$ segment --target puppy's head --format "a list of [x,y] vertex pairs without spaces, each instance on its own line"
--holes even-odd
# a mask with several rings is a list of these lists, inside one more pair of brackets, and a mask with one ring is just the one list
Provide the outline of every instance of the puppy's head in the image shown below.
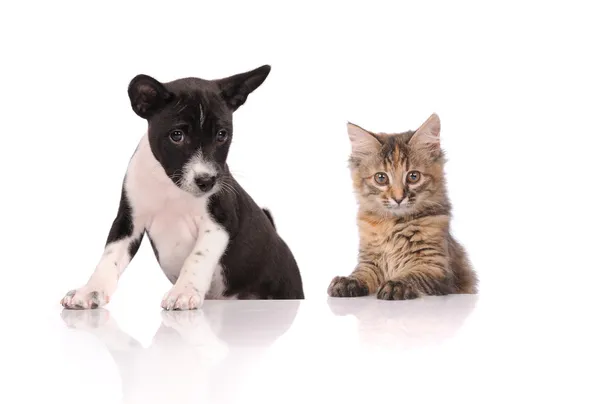
[[163,167],[168,177],[180,188],[197,196],[201,196],[218,191],[232,137],[232,113],[246,101],[247,96],[262,84],[270,72],[270,66],[266,65],[253,70],[217,80],[206,80],[198,78],[185,78],[166,83],[162,83],[147,75],[137,75],[130,83],[128,92],[132,108],[137,115],[147,120],[149,144],[153,154]]

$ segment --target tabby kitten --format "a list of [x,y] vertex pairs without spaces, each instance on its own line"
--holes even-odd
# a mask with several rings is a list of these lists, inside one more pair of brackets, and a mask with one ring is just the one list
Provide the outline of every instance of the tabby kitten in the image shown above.
[[450,234],[451,205],[448,199],[443,169],[445,158],[440,146],[440,119],[433,113],[417,130],[396,134],[375,134],[348,122],[348,132],[352,147],[349,163],[355,193],[359,206],[357,219],[360,238],[358,262],[353,272],[347,277],[335,276],[328,289],[328,294],[333,297],[347,297],[364,296],[375,293],[379,299],[394,300],[412,299],[428,295],[444,295],[456,293],[477,293],[477,277],[462,246]]

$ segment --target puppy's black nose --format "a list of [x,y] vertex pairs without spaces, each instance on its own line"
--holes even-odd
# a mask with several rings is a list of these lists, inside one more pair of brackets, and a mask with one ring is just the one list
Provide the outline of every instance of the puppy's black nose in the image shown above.
[[214,186],[216,182],[216,176],[210,175],[201,175],[195,177],[195,182],[198,187],[201,191],[206,192],[210,191]]

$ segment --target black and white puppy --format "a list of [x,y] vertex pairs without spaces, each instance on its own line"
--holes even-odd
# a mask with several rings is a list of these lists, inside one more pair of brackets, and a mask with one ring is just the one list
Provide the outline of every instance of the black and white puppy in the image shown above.
[[292,252],[277,233],[270,213],[260,208],[231,175],[226,161],[232,138],[232,115],[246,100],[247,96],[262,84],[270,72],[270,66],[266,65],[254,70],[217,80],[186,78],[164,83],[146,75],[138,75],[130,82],[128,93],[134,113],[148,121],[148,127],[129,163],[123,184],[119,208],[109,233],[103,255],[87,283],[79,289],[68,292],[61,302],[65,308],[84,309],[100,307],[106,304],[115,291],[120,277],[138,250],[143,237],[147,234],[161,268],[173,285],[162,301],[163,309],[196,309],[207,299],[304,299],[304,293],[300,272]]

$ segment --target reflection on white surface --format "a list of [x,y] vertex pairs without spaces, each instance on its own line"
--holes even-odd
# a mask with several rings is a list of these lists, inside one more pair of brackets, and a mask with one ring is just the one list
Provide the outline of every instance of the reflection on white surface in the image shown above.
[[478,295],[454,295],[441,297],[429,297],[399,302],[382,301],[372,297],[353,299],[328,298],[328,302],[331,312],[338,316],[352,315],[357,319],[359,341],[364,346],[374,348],[404,350],[438,344],[452,337],[477,305]]
[[[538,305],[524,308],[518,298],[500,299],[486,295],[455,295],[398,302],[379,301],[373,297],[364,298],[291,301],[207,301],[201,311],[169,312],[129,309],[125,306],[112,306],[111,310],[119,324],[107,310],[65,311],[55,318],[59,330],[37,328],[37,333],[59,336],[63,351],[42,350],[44,357],[33,370],[39,374],[34,380],[53,398],[62,399],[68,394],[79,397],[84,404],[106,403],[207,403],[211,404],[254,403],[309,403],[319,401],[331,403],[425,402],[466,403],[544,402],[555,398],[566,402],[597,403],[598,393],[593,388],[597,374],[592,368],[598,364],[598,333],[591,320],[594,306],[581,299],[568,305],[561,301],[542,300]],[[18,382],[29,386],[31,369]],[[39,342],[52,340],[40,337]]]
[[122,395],[124,403],[222,403],[239,402],[237,386],[252,370],[252,366],[278,337],[285,333],[294,320],[299,306],[299,301],[287,301],[278,304],[276,310],[270,309],[267,316],[261,303],[242,308],[238,305],[226,304],[206,304],[203,310],[161,312],[162,321],[149,346],[145,347],[122,330],[106,309],[88,310],[63,310],[61,315],[67,326],[93,335],[105,345],[117,367],[122,381]]

